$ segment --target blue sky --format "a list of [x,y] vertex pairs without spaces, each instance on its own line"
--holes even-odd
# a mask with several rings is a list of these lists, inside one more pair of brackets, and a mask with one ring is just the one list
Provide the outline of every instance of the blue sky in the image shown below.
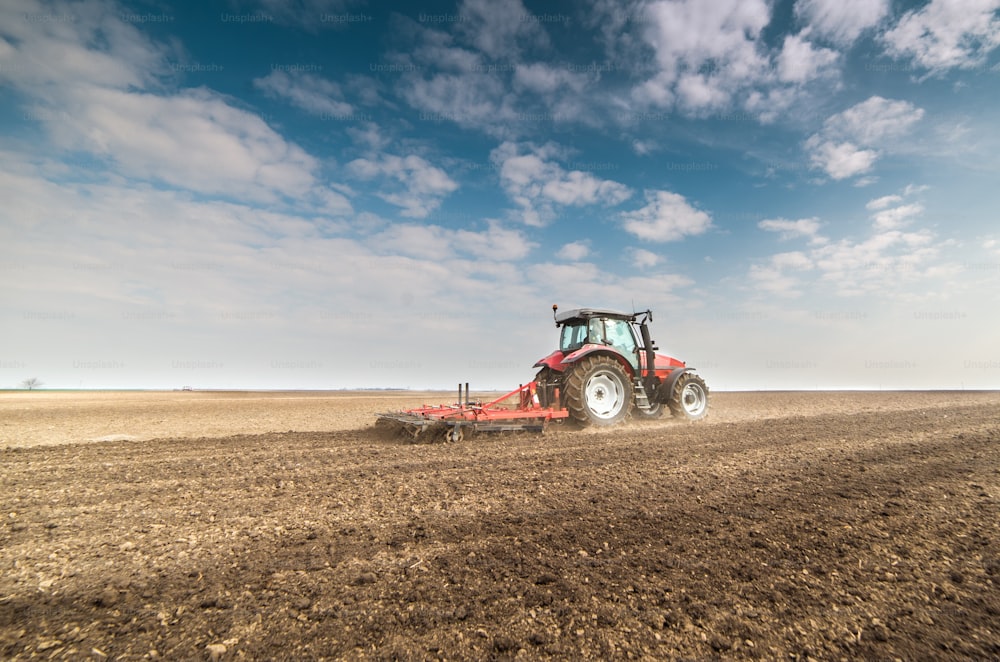
[[841,388],[1000,388],[1000,54],[1000,0],[715,0],[369,3],[346,0],[255,1],[214,3],[11,0],[0,12],[0,388],[35,376],[51,388],[246,388],[449,387],[462,380],[484,389],[512,387],[531,378],[533,363],[556,343],[550,305],[654,309],[654,339],[720,389]]

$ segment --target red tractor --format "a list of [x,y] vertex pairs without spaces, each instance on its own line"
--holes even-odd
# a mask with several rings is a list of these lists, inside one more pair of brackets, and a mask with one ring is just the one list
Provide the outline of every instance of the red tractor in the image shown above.
[[657,353],[647,326],[652,319],[651,311],[630,314],[606,310],[584,308],[558,313],[558,306],[552,306],[555,322],[560,331],[560,348],[536,363],[541,369],[534,380],[489,402],[472,401],[467,382],[464,393],[460,382],[457,403],[428,405],[402,411],[378,414],[378,422],[404,431],[412,440],[442,438],[448,441],[461,441],[466,431],[487,432],[542,431],[548,422],[572,419],[582,425],[610,426],[623,421],[632,412],[643,418],[659,418],[667,407],[675,417],[693,421],[705,417],[708,407],[708,389],[701,377],[679,360]]
[[608,426],[619,423],[632,412],[640,418],[659,418],[667,407],[674,417],[698,421],[708,413],[708,388],[702,378],[678,359],[657,353],[647,325],[653,320],[651,310],[631,314],[602,309],[580,308],[560,313],[557,306],[552,306],[555,322],[560,331],[560,347],[534,365],[541,368],[534,380],[541,406],[567,409],[571,418],[582,425]]

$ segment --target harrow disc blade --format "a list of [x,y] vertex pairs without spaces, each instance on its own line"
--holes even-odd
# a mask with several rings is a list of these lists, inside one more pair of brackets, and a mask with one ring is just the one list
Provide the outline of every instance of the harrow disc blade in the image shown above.
[[431,419],[404,412],[380,414],[376,422],[377,426],[390,429],[395,429],[399,435],[412,443],[433,443],[449,440],[450,426],[439,419]]

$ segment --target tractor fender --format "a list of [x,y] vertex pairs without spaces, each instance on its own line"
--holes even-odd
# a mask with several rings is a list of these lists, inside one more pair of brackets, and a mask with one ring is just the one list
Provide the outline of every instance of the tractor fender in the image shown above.
[[678,368],[672,370],[658,389],[655,400],[658,402],[666,403],[669,399],[677,382],[684,373],[690,372],[694,372],[694,368],[688,367]]
[[564,358],[563,352],[556,350],[547,356],[537,361],[533,367],[538,368],[548,368],[558,372],[565,370],[561,365]]
[[571,365],[586,357],[596,355],[602,355],[612,357],[620,363],[630,378],[634,378],[635,374],[635,370],[625,357],[621,353],[613,351],[602,345],[587,345],[565,356],[557,370],[564,371]]

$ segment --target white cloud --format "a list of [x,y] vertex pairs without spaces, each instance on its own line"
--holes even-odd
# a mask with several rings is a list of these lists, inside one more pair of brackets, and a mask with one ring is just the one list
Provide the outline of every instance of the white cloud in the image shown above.
[[821,272],[823,281],[833,284],[836,293],[841,296],[854,296],[865,293],[891,293],[906,283],[921,279],[925,274],[929,260],[938,254],[938,250],[929,245],[934,237],[928,232],[904,233],[893,230],[876,232],[865,240],[856,242],[846,239],[831,243],[813,251],[811,255]]
[[782,269],[807,270],[813,268],[813,263],[805,254],[799,251],[780,253],[772,256],[771,261],[775,267]]
[[880,179],[876,176],[872,175],[868,175],[863,177],[859,177],[855,179],[852,185],[857,188],[862,188],[876,184]]
[[[98,86],[122,89],[147,87],[168,73],[167,60],[173,50],[152,42],[134,25],[118,20],[117,12],[108,11],[114,7],[101,2],[42,2],[34,0],[12,0],[0,4],[0,66],[0,81],[6,80],[34,97],[50,100],[61,98],[67,89],[80,86]],[[72,20],[30,20],[32,17],[72,17]]]
[[[68,365],[82,357],[110,358],[128,365],[130,375],[113,375],[111,385],[171,387],[177,383],[248,388],[327,388],[341,386],[444,386],[458,379],[495,377],[449,371],[482,354],[482,339],[491,333],[475,321],[537,309],[540,329],[545,327],[549,283],[532,284],[521,261],[535,245],[521,232],[492,220],[484,227],[453,231],[432,225],[404,224],[384,234],[350,236],[354,226],[303,215],[257,209],[246,204],[204,200],[181,191],[157,189],[137,182],[77,183],[51,181],[43,175],[57,164],[0,152],[0,263],[25,265],[18,283],[5,288],[6,322],[26,310],[53,310],[74,316],[70,324],[13,323],[9,340],[25,348],[18,356],[38,369],[52,385],[69,375],[72,388],[79,383]],[[171,361],[209,360],[226,368],[189,379],[171,367]],[[407,342],[425,347],[421,369],[406,373],[406,361],[413,358],[397,339],[399,319],[407,319]],[[322,366],[315,376],[301,371],[290,375],[271,369],[273,360],[293,358]],[[402,372],[373,371],[366,346],[378,347],[381,360],[401,362]],[[495,387],[525,377],[512,369]],[[121,344],[123,334],[144,338],[140,345]],[[514,348],[511,358],[527,362],[522,370],[530,376],[530,362]],[[329,344],[329,337],[352,337],[357,343]],[[70,345],[59,341],[68,331],[78,340]],[[95,375],[76,372],[89,388]]]
[[531,265],[527,270],[530,281],[542,287],[551,301],[558,302],[561,308],[567,309],[577,306],[606,306],[613,309],[628,309],[633,300],[642,308],[649,307],[656,311],[664,311],[674,306],[681,300],[674,290],[691,287],[694,283],[689,277],[673,273],[661,272],[646,273],[636,276],[620,276],[600,265],[589,262],[574,262],[570,263],[543,263]]
[[626,231],[642,239],[658,242],[666,242],[680,240],[687,236],[699,235],[707,231],[711,226],[711,218],[707,213],[690,205],[683,196],[669,191],[659,190],[647,190],[645,194],[647,205],[637,210],[620,214]]
[[[46,128],[53,148],[93,155],[110,170],[124,177],[179,187],[204,194],[233,196],[260,202],[316,203],[326,212],[351,206],[342,196],[337,200],[323,192],[316,179],[318,161],[298,146],[284,139],[253,113],[234,107],[227,98],[206,88],[184,89],[174,93],[164,93],[161,81],[169,76],[168,58],[177,50],[153,42],[109,2],[42,3],[23,0],[0,7],[0,37],[7,46],[0,55],[0,76],[20,91],[34,118]],[[71,16],[74,20],[26,20],[26,16]]]
[[599,179],[590,173],[578,170],[554,172],[555,176],[544,182],[541,189],[542,195],[560,205],[586,205],[598,203],[612,205],[618,204],[631,197],[631,191],[625,186],[617,182]]
[[889,0],[798,0],[795,5],[795,16],[805,23],[820,36],[842,45],[848,45],[856,40],[865,30],[875,27],[887,16],[890,6]]
[[638,248],[630,248],[628,251],[629,258],[636,267],[643,269],[652,268],[661,262],[661,257],[657,254],[649,250]]
[[696,0],[658,0],[645,6],[643,38],[653,49],[658,72],[633,89],[633,96],[639,103],[660,107],[669,107],[675,103],[695,113],[722,107],[730,101],[733,92],[759,80],[768,69],[768,60],[761,52],[758,41],[761,33],[770,20],[769,5],[763,0],[724,0],[707,4]]
[[917,203],[909,204],[882,210],[872,216],[875,228],[880,231],[895,230],[905,226],[912,217],[921,214],[924,210],[923,206]]
[[[839,86],[841,51],[820,44],[826,33],[811,25],[805,25],[798,33],[786,35],[776,46],[765,33],[765,28],[772,23],[774,3],[765,0],[708,2],[693,0],[656,0],[618,11],[632,12],[643,19],[622,25],[616,39],[607,32],[608,26],[616,24],[614,11],[601,4],[598,8],[607,25],[602,25],[611,52],[622,52],[620,58],[627,62],[644,62],[652,52],[651,71],[631,87],[629,102],[638,114],[649,108],[671,109],[696,118],[738,109],[753,114],[758,122],[768,124],[789,113],[797,102],[814,94],[828,94],[831,86]],[[646,46],[645,53],[637,44]]]
[[632,143],[632,147],[636,154],[643,156],[647,155],[659,149],[659,145],[655,142],[650,140],[645,140],[635,139]]
[[[782,86],[775,86],[765,90],[753,90],[748,93],[744,102],[744,106],[746,111],[755,115],[763,125],[774,122],[791,108],[802,93],[801,85],[786,84]],[[829,71],[817,72],[817,76],[826,75]]]
[[953,68],[971,68],[984,62],[988,53],[1000,44],[1000,18],[996,15],[1000,6],[1000,0],[932,0],[926,6],[906,12],[894,27],[883,35],[889,54],[901,58],[911,58],[915,63],[932,71],[940,71]]
[[485,260],[500,261],[507,262],[520,260],[526,257],[538,245],[528,240],[520,230],[504,228],[500,221],[491,220],[487,230],[483,232],[478,232],[466,230],[459,230],[454,233],[454,244],[456,251],[468,253]]
[[924,115],[923,109],[915,107],[911,102],[886,99],[879,96],[873,96],[868,99],[828,118],[824,124],[824,132],[829,135],[853,140],[863,145],[876,145],[887,140],[897,138],[908,132]]
[[590,255],[590,249],[586,241],[575,241],[563,245],[556,254],[556,257],[565,260],[576,262],[581,260]]
[[[869,238],[858,241],[846,238],[824,244],[805,252],[781,253],[771,256],[766,263],[752,265],[748,275],[756,286],[770,293],[787,297],[799,296],[807,288],[817,288],[824,284],[832,287],[835,296],[857,296],[863,294],[890,296],[908,284],[935,278],[940,269],[930,261],[938,255],[938,249],[932,246],[934,236],[925,230],[909,233],[878,228]],[[805,279],[806,272],[816,272],[820,281],[809,281]]]
[[600,77],[596,72],[579,71],[542,60],[528,62],[523,51],[546,48],[547,34],[541,23],[517,0],[498,2],[468,0],[457,8],[457,20],[436,29],[408,22],[403,32],[409,43],[402,43],[390,57],[395,64],[414,68],[396,82],[397,93],[412,107],[421,111],[420,118],[425,121],[454,123],[462,127],[476,129],[498,138],[513,139],[531,133],[540,121],[596,123],[593,98],[585,94]]
[[454,230],[435,225],[396,224],[369,238],[367,244],[373,252],[390,255],[397,254],[426,260],[444,260],[460,254],[467,254],[484,260],[496,262],[514,262],[525,258],[536,245],[528,240],[521,231],[503,228],[498,221],[491,221],[486,231]]
[[784,240],[802,237],[810,239],[810,243],[815,244],[824,243],[827,239],[818,234],[821,224],[818,218],[812,218],[794,220],[780,219],[767,219],[758,223],[758,227],[765,230],[780,233],[780,238]]
[[[764,221],[759,224],[760,229],[782,233],[782,238],[797,236],[812,236],[821,240],[810,242],[814,247],[806,251],[775,254],[762,263],[753,264],[748,274],[758,287],[772,293],[784,296],[796,296],[808,288],[820,297],[818,287],[831,286],[835,296],[879,295],[891,296],[911,284],[930,282],[954,271],[948,264],[935,263],[941,242],[935,242],[933,233],[925,229],[902,231],[924,212],[923,206],[917,203],[899,204],[908,195],[920,189],[909,185],[903,195],[887,195],[870,201],[866,206],[869,211],[873,211],[871,233],[866,237],[858,239],[848,237],[833,241],[816,234],[820,224],[819,219],[805,219],[807,223],[787,221],[782,219]],[[806,280],[806,272],[816,273],[818,280]]]
[[[457,20],[433,28],[404,20],[403,41],[390,56],[393,62],[414,69],[396,82],[396,92],[412,107],[421,111],[420,118],[426,121],[454,123],[465,128],[471,128],[500,139],[517,139],[533,132],[539,122],[577,122],[592,125],[598,123],[593,106],[595,100],[585,93],[600,76],[594,72],[575,70],[541,58],[530,62],[527,53],[549,48],[545,24],[518,0],[465,0],[456,9]],[[564,16],[555,12],[546,12],[546,18]]]
[[290,72],[278,69],[273,71],[265,77],[254,79],[254,86],[263,91],[270,96],[287,99],[291,104],[313,115],[328,116],[345,116],[351,114],[353,110],[352,106],[343,100],[343,95],[339,85],[326,79],[307,73],[295,71]]
[[389,255],[403,255],[414,258],[430,260],[442,260],[451,255],[452,250],[450,232],[441,226],[431,225],[394,224],[372,237],[369,243],[373,250]]
[[729,103],[731,94],[728,88],[722,84],[718,77],[710,77],[700,73],[685,73],[680,76],[676,84],[676,91],[681,105],[694,110],[725,108]]
[[203,89],[184,91],[169,97],[95,87],[71,90],[71,102],[75,102],[76,111],[47,123],[53,143],[64,150],[82,150],[106,159],[130,177],[168,184],[204,193],[237,195],[256,200],[272,200],[275,193],[293,197],[302,196],[314,186],[317,161],[298,146],[288,143],[257,116],[229,105],[218,95]]
[[537,62],[528,64],[520,65],[515,70],[513,79],[514,83],[535,94],[551,95],[558,92],[568,91],[579,93],[586,87],[588,79],[586,73],[573,72],[565,68],[555,67],[543,62]]
[[380,151],[384,149],[390,144],[391,140],[388,136],[384,135],[379,126],[373,122],[362,122],[355,126],[346,127],[345,131],[355,144],[359,145],[369,150]]
[[754,288],[762,290],[770,295],[779,296],[783,298],[793,298],[801,296],[800,283],[798,279],[785,273],[778,266],[760,265],[751,265],[748,276]]
[[835,180],[839,180],[869,171],[879,155],[876,151],[863,149],[849,142],[838,143],[828,140],[822,140],[815,134],[804,144],[810,153],[810,160],[813,166],[822,169]]
[[517,132],[525,124],[515,107],[515,98],[506,88],[503,78],[479,70],[460,73],[435,73],[427,78],[417,74],[400,77],[397,90],[409,105],[421,111],[419,118],[424,121],[453,123],[462,127],[481,130],[490,135],[505,137]]
[[905,101],[890,100],[879,96],[872,97],[828,118],[820,132],[811,136],[805,143],[812,165],[823,170],[834,179],[839,180],[868,172],[880,155],[880,149],[892,147],[894,142],[903,136],[923,117],[924,111]]
[[402,184],[403,190],[392,192],[384,192],[377,194],[389,203],[402,208],[401,214],[405,217],[424,218],[437,208],[445,196],[458,188],[458,184],[443,171],[416,154],[403,157],[387,154],[356,159],[347,164],[348,170],[361,179],[370,180],[380,177],[388,177]]
[[830,49],[815,46],[805,39],[805,35],[801,33],[797,35],[789,35],[785,38],[782,49],[777,58],[777,69],[778,77],[782,82],[800,84],[819,77],[831,72],[839,59],[839,52]]
[[757,264],[751,265],[748,275],[750,280],[754,287],[775,296],[786,298],[795,298],[801,296],[804,283],[795,275],[787,272],[805,272],[814,268],[813,261],[804,253],[796,251],[776,254],[770,257],[767,264]]
[[355,195],[348,187],[332,184],[325,186],[318,184],[305,195],[289,205],[290,210],[309,215],[343,217],[355,214],[349,195]]
[[436,71],[461,74],[472,72],[493,73],[487,65],[488,60],[474,48],[466,47],[457,44],[457,36],[439,29],[420,27],[412,27],[413,36],[417,39],[409,54],[401,52],[389,56],[395,62],[405,64],[409,62],[408,55],[412,55],[413,60],[428,65]]
[[887,195],[871,200],[866,205],[866,209],[873,210],[883,209],[892,204],[895,204],[903,200],[902,196],[897,195]]
[[519,0],[464,0],[458,8],[457,13],[463,20],[457,23],[458,31],[464,38],[466,42],[494,60],[515,59],[522,44],[526,43],[536,46],[542,46],[548,43],[547,35],[538,22],[530,19],[532,15]]
[[578,170],[567,171],[554,160],[562,155],[562,151],[554,144],[548,143],[539,147],[530,143],[521,144],[508,141],[500,145],[491,152],[491,162],[498,167],[501,183],[511,198],[522,210],[522,219],[527,225],[541,226],[556,217],[556,206],[580,206],[598,204],[612,207],[626,200],[633,194],[629,188],[612,180],[603,180],[590,173]]

